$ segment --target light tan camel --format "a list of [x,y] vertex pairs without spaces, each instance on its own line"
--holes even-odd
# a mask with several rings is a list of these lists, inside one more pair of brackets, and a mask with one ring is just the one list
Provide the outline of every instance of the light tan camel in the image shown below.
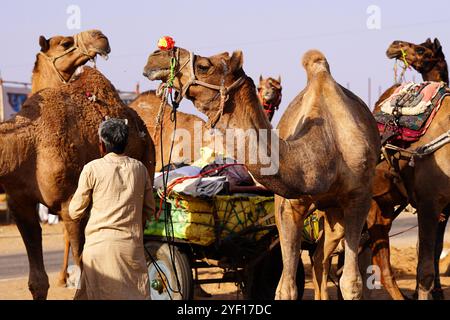
[[40,37],[39,42],[41,50],[37,55],[32,77],[32,94],[46,88],[55,88],[70,81],[78,67],[85,64],[90,60],[94,60],[98,54],[106,58],[111,51],[107,37],[100,30],[90,30],[71,36],[57,36],[47,39],[43,36]]
[[270,77],[265,79],[260,75],[259,83],[257,88],[258,92],[259,101],[270,121],[272,121],[274,114],[278,109],[282,99],[282,95],[281,76],[276,79]]
[[[226,53],[210,57],[196,56],[184,49],[176,48],[179,58],[177,74],[174,84],[186,97],[192,100],[197,109],[209,117],[208,125],[223,130],[230,128],[256,130],[257,141],[251,141],[248,135],[240,142],[245,145],[245,154],[250,156],[258,150],[272,157],[272,164],[279,169],[266,175],[261,161],[249,162],[246,155],[245,164],[260,183],[282,197],[277,197],[275,207],[283,257],[283,272],[276,294],[276,299],[297,299],[297,291],[295,278],[300,249],[301,233],[305,214],[314,202],[318,208],[337,207],[343,209],[345,220],[346,255],[341,287],[345,299],[356,299],[361,297],[362,282],[358,267],[358,245],[371,200],[371,185],[379,151],[379,139],[376,124],[368,108],[358,97],[336,83],[330,74],[328,62],[322,53],[313,50],[306,53],[302,61],[308,76],[308,86],[291,104],[287,111],[290,121],[283,134],[287,139],[280,139],[267,132],[271,126],[260,105],[254,83],[243,71],[243,54],[239,51],[230,56]],[[151,80],[168,80],[172,53],[164,51],[155,51],[149,58],[143,74]]]
[[[47,39],[43,36],[39,37],[39,44],[42,50],[37,54],[32,76],[32,94],[47,88],[56,88],[67,83],[73,78],[74,74],[79,67],[85,65],[88,61],[96,59],[97,54],[106,57],[111,51],[108,39],[100,30],[88,30],[72,36],[57,36]],[[64,232],[64,240],[65,242],[63,263],[59,276],[58,285],[62,286],[66,285],[70,246],[67,230],[63,226]]]
[[[128,105],[135,110],[145,123],[149,132],[151,135],[155,145],[156,157],[156,170],[160,171],[164,166],[168,164],[172,142],[174,135],[175,124],[172,120],[172,110],[169,105],[165,105],[161,120],[163,130],[161,131],[161,125],[157,125],[157,119],[161,104],[161,99],[156,95],[155,91],[149,91],[139,95],[136,99]],[[205,123],[202,119],[196,116],[177,111],[177,133],[175,137],[173,153],[172,154],[172,163],[179,163],[184,162],[189,164],[197,160],[199,156],[199,151],[202,146],[205,146],[203,127]],[[163,155],[164,164],[162,164],[161,153],[161,139],[162,137]],[[181,148],[182,146],[186,146],[186,148]],[[179,144],[181,147],[177,148]]]
[[[402,177],[409,191],[404,191],[402,186],[397,183],[398,179],[392,172],[387,162],[383,161],[377,166],[373,188],[374,196],[367,222],[368,230],[370,235],[369,244],[373,253],[373,262],[381,267],[382,282],[393,299],[400,300],[404,298],[397,285],[390,265],[389,238],[389,232],[395,216],[395,206],[406,206],[407,202],[417,203],[414,195],[415,189],[420,182],[414,182],[415,169],[409,168],[406,160],[402,162]],[[448,83],[448,68],[439,41],[427,39],[424,43],[418,45],[401,41],[394,41],[387,50],[387,57],[400,59],[406,53],[405,58],[409,65],[421,73],[424,81],[443,81]],[[325,250],[317,250],[314,267],[314,275],[320,279],[315,282],[318,297],[327,298],[326,287],[327,273],[329,262],[329,257],[336,247],[343,235],[340,231],[340,221],[333,221],[332,225],[338,225],[335,229],[325,228],[325,235],[319,245]],[[436,225],[437,220],[433,221],[433,213],[420,220],[425,220],[426,226],[421,228],[428,228],[432,225],[439,240],[435,242],[435,249],[430,252],[434,257],[435,271],[439,271],[439,257],[442,250],[443,234],[447,220],[442,221]],[[436,119],[433,121],[441,121],[432,134],[426,134],[428,140],[435,138],[445,131],[446,125],[448,131],[448,119],[449,105],[448,98],[446,98],[439,112],[440,120]],[[417,171],[423,175],[428,168],[444,182],[444,189],[448,190],[448,180],[445,186],[445,170],[448,174],[448,168],[441,171],[426,161],[422,162],[425,167]],[[374,112],[379,111],[381,102],[388,98],[400,84],[395,84],[384,93],[376,104]],[[437,290],[433,295],[438,299],[440,295],[440,285],[439,274],[434,274],[434,284]],[[442,204],[438,205],[447,218],[450,213],[450,206],[445,204],[445,196]],[[424,137],[409,148],[413,150],[425,142]],[[449,151],[447,146],[447,150],[440,151],[441,163]],[[424,244],[428,250],[430,240],[426,239]],[[431,202],[438,200],[431,197]],[[421,276],[418,273],[418,283]],[[428,294],[422,293],[422,298]],[[421,201],[428,201],[423,197]],[[424,189],[419,192],[424,194]],[[439,193],[435,195],[439,197]]]
[[29,287],[34,299],[46,299],[49,285],[43,262],[41,229],[36,209],[38,202],[46,205],[51,211],[61,216],[68,231],[76,264],[79,264],[83,241],[82,224],[78,221],[71,221],[68,215],[68,205],[77,186],[79,174],[86,163],[100,157],[98,145],[98,126],[107,116],[128,119],[130,130],[129,145],[125,153],[144,162],[152,177],[154,170],[154,147],[145,125],[135,111],[123,104],[114,87],[101,73],[87,66],[80,75],[68,85],[53,89],[45,89],[31,96],[25,103],[22,110],[10,121],[0,124],[0,181],[9,195],[8,205],[14,216],[26,247],[30,266]]

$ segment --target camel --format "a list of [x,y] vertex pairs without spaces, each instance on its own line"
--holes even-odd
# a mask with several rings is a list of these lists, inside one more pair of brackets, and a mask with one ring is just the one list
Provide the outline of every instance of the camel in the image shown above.
[[[413,179],[415,173],[410,171],[415,171],[408,167],[406,162],[402,161],[402,172],[401,177],[409,191],[398,182],[398,177],[391,170],[387,162],[383,161],[377,166],[373,188],[374,195],[367,222],[368,229],[370,236],[369,245],[373,253],[373,262],[381,267],[382,275],[382,282],[393,299],[400,300],[404,298],[394,278],[390,263],[389,240],[389,232],[393,221],[400,212],[395,210],[396,205],[403,209],[410,201],[417,206],[417,201],[414,194],[418,184],[409,189],[414,184]],[[428,38],[424,43],[418,45],[401,41],[394,41],[387,50],[387,57],[392,58],[400,58],[406,52],[405,58],[408,64],[421,73],[424,81],[441,81],[448,83],[448,71],[441,45],[436,38],[433,42]],[[315,281],[316,287],[316,293],[322,291],[322,296],[326,297],[326,277],[329,261],[329,255],[333,252],[343,235],[340,231],[339,222],[334,221],[331,225],[336,226],[331,232],[329,226],[325,231],[325,239],[321,240],[320,246],[324,248],[325,253],[321,256],[321,250],[317,251],[317,262],[314,266],[314,275],[322,279],[321,283]],[[438,299],[443,298],[440,288],[439,267],[439,257],[442,250],[445,228],[450,212],[449,204],[440,207],[443,213],[437,226],[433,224],[432,217],[424,216],[426,209],[422,204],[422,213],[419,223],[431,224],[437,233],[437,241],[435,241],[434,260],[435,273],[434,278],[434,286],[437,290],[432,292],[434,297]],[[442,122],[433,128],[433,132],[429,132],[421,139],[410,147],[412,150],[438,136],[449,125],[445,121],[449,108],[446,104],[450,103],[448,98],[445,98],[439,114],[441,118],[433,120]],[[424,161],[418,171],[422,176],[428,167],[443,179],[445,189],[445,173],[433,168],[430,162]],[[384,93],[376,104],[374,112],[378,111],[382,102],[392,94],[399,84],[395,84]],[[441,150],[438,159],[442,159],[449,153],[447,145],[447,151]],[[420,202],[426,202],[427,198],[422,198]],[[418,194],[423,194],[425,190],[420,190]],[[419,232],[423,239],[424,232]],[[422,298],[429,295],[422,293]],[[424,225],[422,229],[430,226]]]
[[307,87],[292,102],[284,116],[289,115],[286,126],[279,126],[282,139],[271,131],[272,127],[259,103],[255,84],[243,71],[243,55],[241,51],[234,52],[231,57],[228,53],[207,57],[201,57],[181,48],[174,48],[175,52],[157,51],[151,54],[144,69],[144,75],[151,80],[169,81],[171,57],[178,57],[176,74],[173,83],[183,96],[192,101],[197,109],[208,116],[208,125],[223,131],[228,128],[256,131],[256,141],[251,141],[251,134],[244,137],[240,143],[245,146],[245,154],[250,156],[256,152],[257,145],[263,145],[260,150],[271,156],[272,164],[277,170],[266,172],[260,160],[253,162],[245,158],[245,165],[260,183],[278,195],[275,205],[283,259],[283,272],[276,293],[276,299],[297,299],[297,291],[295,278],[300,248],[301,232],[305,215],[313,203],[319,208],[336,207],[342,209],[345,217],[345,260],[341,288],[344,298],[357,299],[361,298],[362,282],[358,267],[358,246],[372,196],[371,185],[379,153],[380,141],[375,121],[368,108],[361,99],[335,82],[331,75],[328,63],[324,55],[316,50],[307,51],[302,62],[308,77]]
[[[174,135],[174,123],[171,118],[172,110],[168,105],[164,105],[161,120],[161,124],[163,128],[161,137],[161,126],[157,126],[157,118],[161,104],[161,98],[157,96],[156,91],[149,91],[141,94],[133,101],[128,106],[135,110],[145,123],[148,130],[151,135],[155,145],[156,157],[156,171],[161,171],[164,166],[168,164],[172,142]],[[175,143],[183,144],[182,138],[190,138],[186,145],[189,146],[188,150],[184,149],[179,150],[175,148],[172,154],[172,163],[178,163],[180,162],[191,163],[198,159],[199,156],[198,151],[203,144],[203,138],[202,129],[205,123],[202,119],[197,116],[177,111],[177,135],[182,139],[176,138]],[[163,149],[163,158],[161,158],[161,138]],[[199,141],[194,140],[199,134]]]
[[[88,30],[72,36],[57,36],[47,39],[43,36],[39,37],[40,52],[37,54],[32,76],[32,94],[47,88],[56,88],[69,82],[79,67],[85,65],[88,61],[96,59],[97,54],[106,58],[111,51],[108,39],[100,30]],[[64,239],[65,243],[63,264],[61,268],[58,285],[62,286],[66,286],[67,273],[69,258],[70,244],[67,232],[64,227]]]
[[154,146],[146,127],[135,111],[124,105],[112,84],[97,70],[85,66],[83,72],[66,85],[56,88],[44,89],[33,95],[25,102],[22,110],[10,121],[0,124],[0,183],[9,195],[8,204],[13,214],[26,247],[30,266],[29,281],[29,289],[34,299],[46,299],[49,285],[43,262],[41,229],[36,211],[37,202],[46,205],[51,211],[61,216],[68,231],[75,262],[80,264],[83,241],[82,221],[72,221],[68,215],[68,205],[77,186],[79,174],[86,163],[101,156],[98,146],[98,126],[107,117],[128,119],[130,130],[129,144],[126,154],[143,162],[152,177],[154,173]]
[[270,77],[265,79],[261,75],[259,80],[258,91],[258,95],[260,102],[264,109],[270,121],[272,121],[275,111],[278,110],[282,97],[281,76],[276,79]]
[[77,68],[96,58],[97,54],[106,58],[111,51],[107,37],[100,30],[90,30],[71,36],[57,36],[47,39],[40,35],[39,42],[41,50],[37,55],[32,77],[32,94],[37,92],[46,88],[55,88],[68,83],[72,78]]

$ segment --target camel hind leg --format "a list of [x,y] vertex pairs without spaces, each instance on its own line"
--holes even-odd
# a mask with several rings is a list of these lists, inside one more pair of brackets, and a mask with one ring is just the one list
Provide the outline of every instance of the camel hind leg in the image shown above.
[[417,270],[418,300],[428,300],[433,289],[436,274],[435,269],[435,256],[436,242],[439,220],[440,212],[443,210],[436,205],[433,201],[423,201],[418,204],[417,210],[419,229],[419,245]]
[[42,238],[42,230],[39,221],[36,204],[27,201],[23,199],[14,199],[11,195],[8,204],[15,219],[16,223],[25,245],[27,252],[29,263],[29,279],[28,286],[34,300],[44,300],[47,298],[49,286],[49,280],[46,273],[43,259]]
[[66,286],[67,279],[68,273],[67,275],[69,257],[70,251],[70,245],[69,236],[66,228],[63,222],[64,240],[64,253],[63,264],[59,275],[58,284],[59,286],[64,287]]
[[447,224],[450,214],[450,203],[443,211],[438,226],[436,242],[435,247],[435,255],[434,259],[435,269],[435,273],[434,288],[432,294],[434,300],[444,300],[444,296],[440,280],[440,266],[439,268],[440,257],[443,249],[444,237]]
[[296,277],[300,251],[301,247],[301,240],[303,225],[303,221],[306,213],[311,203],[302,202],[301,200],[289,200],[276,196],[275,199],[275,216],[279,233],[281,250],[282,250],[283,269],[281,278],[276,291],[275,300],[296,300],[298,296],[298,292],[296,284]]
[[326,211],[324,226],[324,232],[319,241],[317,248],[314,253],[313,276],[313,281],[315,289],[315,300],[327,300],[329,299],[327,286],[329,269],[331,262],[331,256],[341,240],[344,236],[344,229],[342,223],[342,210],[333,208]]
[[392,215],[396,209],[390,204],[386,204],[382,209],[376,201],[372,201],[371,209],[370,209],[368,221],[368,229],[370,236],[370,240],[369,244],[372,252],[373,263],[379,267],[381,272],[381,280],[386,290],[394,300],[404,300],[404,296],[400,290],[394,276],[390,262],[390,244],[389,233],[392,223]]
[[354,300],[362,298],[363,284],[362,278],[359,269],[358,254],[361,235],[369,210],[371,203],[371,193],[363,193],[361,194],[355,195],[350,199],[344,202],[342,206],[344,214],[345,246],[345,258],[343,272],[340,282],[340,287],[344,300]]

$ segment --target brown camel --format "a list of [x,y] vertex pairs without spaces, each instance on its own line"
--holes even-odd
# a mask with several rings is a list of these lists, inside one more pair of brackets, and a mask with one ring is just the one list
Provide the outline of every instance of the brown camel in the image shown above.
[[[85,64],[90,60],[94,60],[98,54],[106,58],[111,51],[108,39],[100,30],[88,30],[72,36],[57,36],[47,39],[43,36],[39,37],[39,44],[42,50],[37,54],[32,76],[32,94],[47,88],[56,88],[67,83],[72,79],[75,72],[79,67]],[[66,286],[67,273],[70,245],[66,229],[64,227],[64,237],[65,241],[64,258],[58,282],[60,286]]]
[[260,77],[259,84],[257,89],[258,91],[258,95],[260,103],[264,109],[266,114],[271,122],[272,121],[275,111],[278,110],[282,97],[281,76],[276,79],[270,77],[265,79],[261,75]]
[[[335,82],[330,73],[328,63],[323,54],[315,50],[307,52],[302,60],[308,76],[308,86],[291,104],[285,114],[289,114],[288,124],[284,129],[285,140],[266,130],[272,128],[260,105],[254,83],[243,71],[243,54],[239,51],[230,56],[226,53],[210,57],[196,56],[184,49],[176,48],[176,56],[180,58],[174,83],[184,96],[192,100],[197,109],[209,117],[208,125],[223,130],[230,128],[243,129],[247,132],[256,132],[256,141],[251,141],[253,134],[247,135],[240,141],[245,147],[245,154],[252,157],[261,145],[259,152],[271,156],[271,163],[277,170],[266,172],[261,160],[249,162],[246,155],[245,164],[258,181],[278,195],[275,206],[283,257],[283,271],[276,295],[277,299],[297,299],[296,274],[304,216],[314,202],[318,208],[338,207],[343,210],[345,218],[346,255],[341,287],[345,299],[360,299],[362,286],[361,276],[358,269],[358,246],[372,196],[371,184],[379,152],[379,137],[375,122],[368,107],[359,98]],[[157,51],[150,55],[143,74],[151,80],[168,80],[172,52]]]
[[[169,105],[165,105],[161,119],[161,123],[163,128],[161,137],[161,126],[157,126],[157,119],[161,104],[161,99],[156,95],[155,91],[149,91],[139,95],[136,99],[128,105],[135,110],[145,123],[149,132],[151,135],[155,145],[156,157],[156,170],[160,171],[164,166],[168,164],[172,142],[174,135],[174,129],[175,125],[172,119],[172,110]],[[177,111],[177,132],[174,143],[174,148],[172,153],[171,162],[176,163],[184,162],[189,164],[198,159],[200,147],[204,146],[203,139],[202,129],[205,123],[202,119],[196,116]],[[163,155],[164,165],[161,160],[161,139],[162,137]],[[178,145],[183,146],[187,148],[177,148]],[[198,134],[198,141],[195,140]],[[183,141],[183,139],[188,139],[188,141]]]
[[90,161],[100,157],[98,145],[98,126],[105,117],[127,118],[129,122],[130,130],[130,139],[126,154],[143,161],[152,176],[154,171],[154,147],[145,125],[134,111],[123,104],[114,87],[99,71],[86,67],[76,79],[64,87],[45,89],[31,96],[25,103],[22,110],[10,121],[0,124],[0,181],[9,195],[8,204],[14,216],[26,247],[30,265],[29,288],[34,299],[46,299],[49,285],[43,262],[41,229],[36,211],[37,202],[46,205],[51,211],[61,216],[68,231],[76,264],[80,262],[83,232],[79,221],[71,221],[68,215],[68,207],[72,195],[76,189],[79,175],[84,165]]
[[32,77],[32,94],[46,88],[55,88],[70,81],[78,67],[84,65],[90,60],[94,60],[98,54],[105,57],[111,52],[108,40],[102,32],[98,30],[90,30],[71,36],[56,36],[47,40],[44,36],[40,37],[39,42],[41,50],[37,55]]
[[[417,201],[414,195],[418,182],[414,184],[413,180],[416,169],[409,168],[406,161],[401,162],[402,171],[400,176],[404,182],[406,189],[395,174],[391,170],[387,162],[383,161],[377,166],[373,188],[374,196],[367,223],[370,235],[369,244],[373,253],[373,262],[380,267],[382,274],[382,282],[392,298],[400,300],[404,298],[394,278],[390,263],[389,240],[389,232],[393,221],[399,213],[395,211],[396,206],[405,207],[409,201],[417,206]],[[402,58],[402,49],[406,54],[405,59],[412,67],[422,74],[423,79],[427,81],[442,81],[448,83],[448,71],[441,45],[436,38],[433,42],[429,39],[420,45],[399,41],[394,41],[388,49],[386,54],[390,58]],[[434,205],[440,207],[443,213],[442,218],[436,227],[436,220],[433,221],[433,214],[424,217],[426,210],[422,204],[423,211],[418,225],[425,223],[420,229],[433,227],[436,232],[435,250],[430,252],[434,257],[435,272],[434,277],[434,285],[437,290],[432,295],[437,298],[442,298],[442,293],[440,289],[439,268],[439,258],[443,243],[443,237],[450,210],[450,205]],[[326,273],[328,269],[329,255],[334,250],[342,235],[334,234],[327,237],[327,233],[321,243],[326,252],[324,257],[320,255],[320,249],[317,253],[318,262],[314,267],[316,276],[323,274],[322,290],[318,282],[316,290],[326,291]],[[445,98],[439,114],[441,118],[433,120],[442,122],[436,126],[431,128],[423,138],[411,146],[412,150],[440,135],[448,126],[448,108],[449,99]],[[436,170],[431,164],[434,160],[429,159],[421,164],[425,168],[419,168],[418,172],[421,176],[429,168],[443,180],[446,189],[445,171]],[[385,91],[376,104],[374,112],[378,111],[382,102],[391,95],[398,86],[397,84]],[[440,150],[439,160],[448,155],[448,145],[446,150]],[[429,201],[433,203],[438,199],[421,198],[420,203]],[[425,240],[425,246],[429,248],[429,241]],[[425,193],[422,187],[418,194]],[[418,271],[418,284],[421,276]],[[423,239],[424,232],[419,231]],[[434,197],[439,197],[440,190]],[[424,240],[420,240],[423,246]],[[443,202],[447,201],[444,196]]]

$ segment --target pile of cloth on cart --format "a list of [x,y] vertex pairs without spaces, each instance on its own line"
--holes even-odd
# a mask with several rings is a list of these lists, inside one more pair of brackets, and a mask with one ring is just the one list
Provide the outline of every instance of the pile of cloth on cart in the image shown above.
[[239,193],[271,195],[273,194],[255,181],[252,176],[244,165],[229,157],[225,157],[221,154],[215,152],[208,148],[202,148],[201,152],[202,158],[190,165],[184,164],[178,164],[172,165],[170,170],[165,169],[161,172],[155,174],[154,188],[158,190],[163,190],[167,188],[169,192],[173,192],[194,197],[209,198],[218,195],[226,195]]

